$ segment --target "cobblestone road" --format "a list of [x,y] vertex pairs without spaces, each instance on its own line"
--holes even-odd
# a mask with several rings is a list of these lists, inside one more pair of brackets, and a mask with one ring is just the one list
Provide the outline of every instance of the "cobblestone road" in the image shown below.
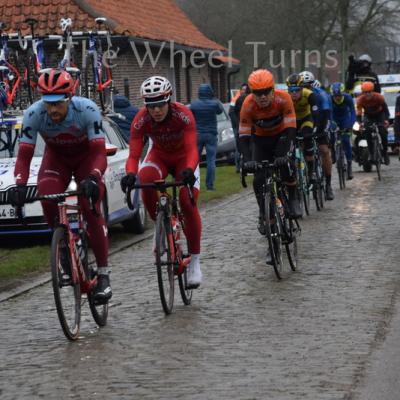
[[400,165],[394,158],[390,167],[384,169],[382,182],[378,182],[375,174],[358,173],[345,192],[336,191],[337,198],[320,213],[315,212],[302,223],[303,232],[300,242],[301,264],[298,271],[279,283],[264,262],[265,245],[255,228],[256,207],[252,196],[245,195],[216,209],[204,210],[203,267],[206,282],[195,294],[192,306],[183,306],[178,297],[173,315],[165,317],[161,309],[151,251],[151,239],[112,256],[114,294],[108,326],[98,331],[85,308],[81,341],[68,343],[61,332],[54,307],[50,285],[45,285],[17,298],[0,304],[0,399],[92,399],[288,399],[354,399],[372,353],[380,346],[389,326],[400,282],[398,235],[400,223],[398,210]]

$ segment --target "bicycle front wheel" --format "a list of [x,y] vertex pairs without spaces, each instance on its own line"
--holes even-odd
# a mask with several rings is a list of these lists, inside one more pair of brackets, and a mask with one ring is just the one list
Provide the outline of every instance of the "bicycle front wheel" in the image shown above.
[[297,237],[300,232],[300,228],[299,224],[297,220],[290,219],[286,220],[287,238],[288,239],[285,244],[285,248],[289,263],[292,271],[296,271],[298,263],[298,248]]
[[337,149],[337,156],[338,154],[337,163],[337,170],[338,174],[339,184],[341,190],[345,189],[346,183],[345,184],[346,178],[346,169],[345,164],[346,162],[342,148],[341,147]]
[[271,263],[273,267],[276,276],[279,280],[282,279],[284,266],[283,261],[282,250],[281,224],[277,213],[275,205],[272,203],[274,200],[271,201],[271,196],[269,192],[265,196],[265,218],[266,236],[268,245],[269,253],[269,259],[266,264]]
[[378,139],[375,139],[374,142],[374,159],[377,173],[379,182],[381,179],[381,169],[382,157],[379,144]]
[[168,314],[172,312],[174,300],[174,260],[172,259],[173,247],[174,246],[172,230],[169,219],[162,211],[158,213],[156,221],[156,247],[155,251],[157,272],[159,290],[162,307],[165,313]]
[[[57,312],[61,326],[66,337],[70,340],[74,340],[78,339],[81,315],[81,294],[79,282],[74,283],[72,279],[72,267],[69,249],[66,232],[63,227],[58,227],[54,232],[51,247],[51,261],[52,283],[54,296]],[[69,279],[65,278],[69,275]]]

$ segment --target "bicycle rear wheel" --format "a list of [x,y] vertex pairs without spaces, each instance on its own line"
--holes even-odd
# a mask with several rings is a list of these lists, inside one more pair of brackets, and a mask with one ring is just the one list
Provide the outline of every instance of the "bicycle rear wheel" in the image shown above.
[[163,309],[166,314],[170,314],[172,312],[174,300],[174,288],[175,284],[174,267],[171,252],[173,244],[172,229],[170,225],[168,217],[162,211],[158,213],[156,221],[156,247],[155,251],[158,282],[160,297]]
[[[79,334],[81,313],[81,294],[79,282],[73,284],[72,277],[72,267],[66,232],[64,227],[58,227],[54,232],[51,245],[51,260],[52,282],[54,296],[57,312],[61,326],[66,337],[70,340],[76,340]],[[67,273],[70,277],[70,281],[66,283],[63,277]]]

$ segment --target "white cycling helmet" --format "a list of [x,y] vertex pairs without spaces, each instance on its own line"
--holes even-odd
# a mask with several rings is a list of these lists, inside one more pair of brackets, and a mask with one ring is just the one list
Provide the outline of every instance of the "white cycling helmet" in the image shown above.
[[168,79],[161,76],[152,76],[144,81],[141,86],[140,91],[141,95],[144,99],[145,104],[151,104],[163,102],[167,102],[170,100],[172,93],[172,88],[171,84]]
[[311,85],[315,80],[315,78],[312,72],[307,71],[303,71],[298,74],[303,78],[303,84],[307,85]]
[[372,59],[368,54],[364,54],[360,56],[358,60],[361,61],[365,61],[369,63],[372,63]]
[[356,98],[357,97],[362,94],[361,84],[357,84],[354,88],[353,90],[353,94]]
[[319,80],[314,80],[314,82],[310,85],[314,88],[320,88],[321,86],[321,84]]

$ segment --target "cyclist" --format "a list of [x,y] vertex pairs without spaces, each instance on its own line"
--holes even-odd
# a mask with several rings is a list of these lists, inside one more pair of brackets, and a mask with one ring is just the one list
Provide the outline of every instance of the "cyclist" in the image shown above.
[[[289,205],[291,217],[298,218],[302,216],[296,185],[294,166],[288,167],[292,162],[296,129],[296,118],[293,104],[288,94],[284,91],[274,89],[274,79],[272,73],[265,69],[260,69],[251,73],[248,79],[248,83],[252,94],[247,96],[244,101],[240,112],[239,135],[244,171],[255,172],[253,183],[254,192],[259,206],[259,219],[258,228],[261,234],[265,235],[264,216],[264,203],[262,197],[262,189],[264,178],[262,171],[256,171],[256,163],[267,159],[280,167],[281,176],[288,190],[289,198]],[[253,146],[251,152],[251,142]]]
[[[176,178],[193,187],[193,193],[196,200],[199,194],[199,163],[196,128],[194,117],[190,110],[182,104],[171,101],[172,89],[170,82],[162,76],[152,76],[142,83],[140,91],[144,101],[144,105],[136,116],[131,126],[130,153],[126,165],[126,174],[121,181],[121,188],[123,192],[133,187],[137,179],[143,184],[166,178],[169,172]],[[201,219],[197,206],[190,201],[188,187],[180,188],[179,199],[185,222],[185,233],[191,258],[188,273],[188,288],[195,289],[201,284],[202,278],[200,262]],[[142,194],[143,202],[151,218],[155,221],[158,196],[155,189],[143,189]],[[139,169],[139,162],[143,147],[143,140],[146,135],[152,140],[149,150]]]
[[333,120],[342,132],[342,143],[347,161],[347,176],[349,180],[353,179],[352,168],[352,147],[351,142],[352,128],[356,120],[355,110],[353,98],[349,94],[344,92],[345,86],[340,82],[336,82],[331,85],[331,93],[333,108]]
[[[367,81],[361,84],[362,94],[357,99],[356,110],[357,120],[360,124],[364,118],[364,122],[370,154],[372,154],[373,148],[369,127],[372,123],[376,123],[378,125],[379,133],[382,143],[384,163],[389,166],[390,160],[387,151],[388,145],[387,134],[388,136],[387,128],[389,125],[389,116],[390,116],[387,104],[384,98],[380,93],[374,92],[374,83]],[[358,141],[356,143],[358,146]]]
[[302,78],[302,86],[312,91],[316,94],[316,98],[318,106],[318,111],[313,113],[315,125],[314,132],[317,138],[317,141],[322,162],[322,167],[326,181],[326,200],[334,200],[334,194],[331,186],[332,164],[332,159],[330,149],[329,149],[332,114],[332,108],[330,96],[321,88],[315,85],[315,77],[310,71],[304,71],[299,73]]
[[[31,160],[33,156],[38,134],[42,136],[46,144],[42,162],[38,175],[38,195],[45,195],[63,192],[67,189],[73,175],[84,195],[81,200],[82,211],[88,226],[89,240],[97,261],[98,271],[98,282],[93,299],[99,304],[105,303],[112,297],[108,266],[108,246],[107,227],[104,219],[100,212],[100,204],[104,194],[103,175],[107,166],[104,134],[102,130],[102,119],[98,108],[94,102],[85,98],[72,96],[74,82],[70,74],[63,70],[52,69],[40,75],[38,82],[38,89],[43,98],[30,106],[24,113],[22,133],[14,172],[16,187],[11,193],[11,202],[17,206],[22,206],[26,199],[27,185]],[[50,201],[43,201],[42,206],[45,217],[50,227],[54,228],[58,214],[57,204]],[[98,213],[94,213],[90,208],[89,198],[94,203]],[[67,253],[62,253],[61,257],[68,257]],[[64,274],[71,275],[68,269]]]
[[310,90],[302,86],[303,82],[303,77],[296,73],[289,76],[286,81],[288,87],[288,91],[293,101],[296,114],[297,133],[299,137],[303,138],[304,144],[304,152],[309,176],[309,180],[312,184],[315,179],[312,175],[314,170],[313,145],[312,139],[314,132],[314,119],[317,119],[316,115],[318,114],[319,109],[317,99],[317,95]]

